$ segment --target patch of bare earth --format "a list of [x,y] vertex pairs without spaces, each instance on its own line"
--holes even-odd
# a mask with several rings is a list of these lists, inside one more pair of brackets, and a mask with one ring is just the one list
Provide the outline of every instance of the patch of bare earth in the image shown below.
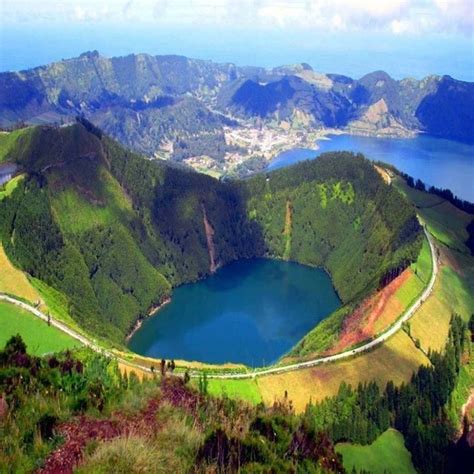
[[208,249],[210,264],[210,272],[213,273],[217,270],[218,266],[216,259],[216,255],[214,243],[214,236],[215,232],[208,219],[205,207],[202,204],[203,217],[203,221],[205,232]]
[[373,165],[376,170],[380,175],[386,184],[390,184],[391,182],[391,178],[387,171],[383,168],[377,165]]
[[440,266],[447,266],[453,269],[456,273],[462,277],[466,275],[465,274],[456,256],[456,253],[445,246],[439,244],[436,248],[437,252],[439,252],[439,262]]
[[391,299],[397,291],[406,281],[410,276],[410,271],[406,270],[388,285],[374,295],[367,298],[358,306],[356,310],[344,319],[341,332],[337,341],[326,353],[328,355],[339,353],[374,336],[376,332],[375,329],[375,323],[384,316],[384,313],[389,305]]

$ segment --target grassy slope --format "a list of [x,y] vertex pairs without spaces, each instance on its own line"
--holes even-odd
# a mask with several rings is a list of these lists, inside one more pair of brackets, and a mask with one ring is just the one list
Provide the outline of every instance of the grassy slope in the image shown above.
[[244,400],[256,404],[260,403],[262,399],[258,386],[255,380],[251,379],[233,380],[229,380],[209,379],[208,391],[211,395],[220,396],[224,395],[230,398]]
[[0,326],[2,329],[0,333],[0,346],[3,347],[8,339],[13,335],[20,334],[25,342],[29,353],[36,355],[41,355],[51,352],[57,352],[79,346],[79,342],[55,328],[48,326],[46,322],[40,320],[22,309],[8,303],[0,302]]
[[29,134],[32,129],[30,128],[26,128],[24,129],[19,129],[11,132],[5,133],[0,133],[0,162],[5,161],[8,157],[10,151],[15,145],[17,140],[20,136]]
[[66,296],[40,280],[30,277],[29,280],[31,284],[41,297],[43,303],[40,308],[44,313],[49,312],[56,319],[63,322],[78,332],[83,332],[75,320],[70,316],[68,308],[69,303]]
[[32,303],[36,303],[40,298],[38,293],[28,280],[24,273],[13,266],[5,253],[3,247],[0,242],[0,292],[1,292],[17,296]]
[[108,226],[125,217],[126,214],[131,211],[131,204],[115,179],[103,169],[100,170],[101,177],[104,183],[104,190],[107,206],[96,206],[91,203],[72,188],[68,188],[58,193],[53,195],[53,206],[57,217],[64,232],[80,234],[98,226]]
[[410,454],[404,444],[403,435],[396,430],[390,429],[381,435],[370,445],[364,446],[347,443],[341,443],[336,446],[336,451],[343,455],[343,464],[347,471],[351,472],[353,468],[368,471],[374,474],[382,473],[405,474],[416,472],[412,463]]
[[408,280],[397,292],[395,296],[399,299],[405,309],[420,295],[428,283],[431,276],[432,269],[431,254],[428,242],[425,237],[420,254],[416,262],[411,267],[414,276]]
[[269,375],[257,378],[257,382],[261,392],[263,401],[267,404],[271,404],[276,400],[281,400],[287,390],[289,399],[293,402],[296,412],[302,412],[309,401],[318,401],[337,394],[340,385],[343,381],[354,387],[360,382],[368,382],[374,380],[383,388],[390,379],[396,384],[408,381],[416,369],[423,364],[429,364],[429,361],[421,351],[417,350],[413,342],[405,332],[400,331],[385,343],[372,351],[351,359],[338,362],[295,371]]
[[467,224],[472,220],[472,216],[460,210],[448,202],[438,196],[419,191],[415,189],[408,187],[402,179],[396,178],[394,181],[395,186],[416,206],[419,213],[428,226],[430,231],[440,243],[464,253],[467,249],[464,243],[468,236],[466,229]]
[[396,186],[417,206],[419,214],[426,223],[429,231],[436,239],[438,247],[438,256],[440,271],[435,285],[433,294],[423,305],[410,321],[412,336],[420,340],[421,346],[424,350],[442,350],[449,330],[449,323],[452,313],[459,313],[466,322],[472,313],[474,306],[474,260],[464,243],[468,236],[465,228],[470,221],[472,217],[438,197],[409,188],[402,180],[396,180]]
[[18,175],[9,181],[1,187],[0,188],[0,201],[9,196],[14,190],[20,182],[24,179],[24,175]]

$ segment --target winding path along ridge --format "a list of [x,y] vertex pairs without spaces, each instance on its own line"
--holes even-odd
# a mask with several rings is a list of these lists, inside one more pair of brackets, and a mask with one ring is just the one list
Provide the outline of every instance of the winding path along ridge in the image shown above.
[[[427,286],[420,296],[403,314],[395,323],[384,332],[372,340],[359,347],[342,352],[334,355],[322,357],[303,362],[293,364],[262,369],[256,369],[250,372],[238,373],[208,374],[208,378],[229,379],[243,379],[278,373],[282,373],[315,366],[321,364],[338,361],[342,359],[348,358],[367,351],[383,343],[401,329],[403,324],[409,320],[417,310],[430,295],[432,293],[438,272],[438,266],[434,247],[431,237],[423,225],[423,229],[428,241],[430,248],[432,263],[432,270],[431,277]],[[16,305],[31,313],[79,341],[86,346],[95,351],[109,357],[114,358],[119,362],[130,367],[138,369],[142,371],[151,372],[151,368],[133,363],[116,355],[112,352],[105,349],[92,340],[72,329],[65,324],[45,314],[34,307],[22,301],[5,294],[0,294],[0,300]],[[194,377],[198,377],[200,372],[190,374]]]

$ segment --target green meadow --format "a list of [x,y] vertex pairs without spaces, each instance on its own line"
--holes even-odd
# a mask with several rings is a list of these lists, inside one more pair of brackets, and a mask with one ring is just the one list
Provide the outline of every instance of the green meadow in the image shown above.
[[412,463],[411,456],[405,446],[402,434],[395,430],[389,429],[381,435],[370,445],[364,446],[348,443],[341,443],[336,445],[336,451],[343,456],[343,464],[348,472],[363,470],[372,474],[384,473],[403,474],[407,474],[416,473]]
[[238,399],[250,402],[250,403],[255,404],[262,402],[261,395],[257,384],[255,380],[251,379],[231,380],[233,379],[208,379],[208,393],[215,396],[226,396],[233,399]]
[[24,175],[18,175],[0,187],[0,201],[7,197],[12,193],[19,183],[24,177]]
[[20,334],[26,344],[29,353],[35,355],[41,355],[52,352],[59,352],[67,349],[71,349],[80,345],[80,343],[66,334],[55,328],[24,310],[14,305],[8,303],[0,302],[0,327],[2,328],[0,332],[0,347],[4,347],[5,344],[13,335]]
[[30,133],[32,129],[30,128],[23,128],[25,129],[20,129],[9,132],[4,132],[0,133],[0,162],[5,161],[9,153],[14,147],[19,137]]

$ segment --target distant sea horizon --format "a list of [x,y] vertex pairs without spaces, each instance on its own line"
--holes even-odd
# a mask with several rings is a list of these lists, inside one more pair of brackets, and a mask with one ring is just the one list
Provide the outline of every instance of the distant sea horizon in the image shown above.
[[0,19],[0,71],[20,71],[79,56],[83,52],[97,50],[102,55],[109,57],[143,53],[155,55],[175,54],[197,59],[234,63],[239,66],[259,66],[268,68],[291,64],[307,63],[317,72],[343,74],[356,79],[374,71],[383,70],[396,80],[411,77],[418,79],[431,75],[449,75],[458,80],[474,81],[474,52],[469,43],[450,38],[435,42],[401,38],[395,42],[392,38],[381,38],[375,43],[361,37],[348,34],[344,36],[323,35],[319,38],[313,37],[311,32],[294,32],[290,36],[281,31],[232,30],[227,28],[208,30],[196,28],[158,28],[148,25],[133,29],[128,25],[73,24],[65,25],[41,23],[31,24],[2,25]]

